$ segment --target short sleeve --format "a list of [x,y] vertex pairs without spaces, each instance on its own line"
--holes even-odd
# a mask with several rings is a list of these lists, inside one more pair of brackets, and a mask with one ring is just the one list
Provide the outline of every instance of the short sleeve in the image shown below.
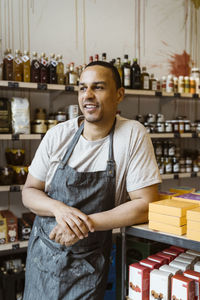
[[161,178],[155,157],[153,146],[149,135],[146,131],[146,129],[142,129],[140,133],[135,144],[130,149],[130,156],[127,173],[126,182],[127,191],[129,192],[151,185],[161,182]]
[[34,177],[44,182],[45,182],[47,173],[50,166],[50,157],[49,153],[51,148],[50,144],[51,139],[50,138],[49,132],[48,131],[42,140],[37,150],[29,168],[29,173]]

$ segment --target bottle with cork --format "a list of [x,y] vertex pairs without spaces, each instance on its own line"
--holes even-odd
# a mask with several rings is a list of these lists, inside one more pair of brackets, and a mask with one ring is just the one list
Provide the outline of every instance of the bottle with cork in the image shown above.
[[21,58],[21,54],[19,50],[17,49],[15,52],[15,56],[13,60],[13,80],[16,81],[23,81],[23,63]]
[[58,61],[56,69],[57,79],[57,83],[59,84],[63,84],[61,85],[65,84],[64,66],[63,60],[62,62],[63,57],[62,55],[58,55],[57,58]]
[[143,68],[142,66],[141,79],[141,86],[143,90],[149,90],[149,73],[148,73],[145,65]]
[[22,56],[23,66],[23,81],[26,82],[30,82],[30,62],[29,51],[24,51],[24,55]]
[[33,52],[32,56],[31,67],[31,82],[38,83],[40,82],[40,64],[37,56],[37,52]]

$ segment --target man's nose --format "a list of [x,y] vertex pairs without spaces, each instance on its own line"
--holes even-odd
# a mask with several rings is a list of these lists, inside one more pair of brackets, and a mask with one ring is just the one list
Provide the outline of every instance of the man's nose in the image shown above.
[[88,87],[85,92],[85,96],[84,94],[85,98],[93,98],[94,97],[94,93],[92,89]]

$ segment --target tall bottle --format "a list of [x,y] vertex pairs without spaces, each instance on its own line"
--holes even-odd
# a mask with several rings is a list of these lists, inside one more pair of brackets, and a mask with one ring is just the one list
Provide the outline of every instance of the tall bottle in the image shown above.
[[131,88],[131,69],[130,65],[128,61],[128,55],[126,55],[128,54],[124,55],[124,62],[122,66],[122,84],[124,88]]
[[29,53],[28,51],[24,51],[24,55],[22,56],[23,66],[23,81],[26,82],[30,82],[30,60]]
[[58,55],[58,63],[56,69],[57,79],[57,83],[60,84],[65,84],[65,80],[64,69],[64,64],[62,60],[62,55]]
[[107,54],[106,53],[102,53],[102,61],[107,61]]
[[117,69],[119,73],[119,74],[122,82],[122,73],[121,58],[119,57],[117,57],[116,61],[115,66]]
[[73,61],[70,65],[69,80],[69,84],[72,85],[77,85],[77,83],[78,75],[74,69],[74,65]]
[[55,58],[55,54],[54,53],[50,55],[50,61],[48,67],[49,83],[54,84],[58,83],[57,82],[56,67],[57,69],[57,62]]
[[149,75],[146,70],[146,69],[145,65],[143,68],[142,66],[141,79],[141,86],[143,90],[149,90]]
[[99,61],[99,55],[97,54],[95,54],[95,61]]
[[31,82],[39,83],[40,81],[40,65],[39,61],[37,57],[37,52],[33,52],[33,55],[31,65]]
[[13,80],[13,57],[11,53],[11,49],[6,49],[4,53],[3,66],[3,80],[9,80],[9,81]]
[[132,70],[131,74],[132,72],[131,81],[131,88],[134,89],[141,89],[141,70],[139,64],[137,63],[137,59],[136,57],[133,61],[133,63],[131,67]]
[[48,79],[48,61],[46,57],[46,54],[44,53],[42,53],[40,59],[40,83],[47,83]]
[[15,56],[13,60],[13,80],[16,81],[23,81],[23,63],[21,58],[20,51],[18,50],[15,51]]

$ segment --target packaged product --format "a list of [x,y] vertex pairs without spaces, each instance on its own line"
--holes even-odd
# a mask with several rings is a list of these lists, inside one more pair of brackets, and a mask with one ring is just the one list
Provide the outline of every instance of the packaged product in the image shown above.
[[157,262],[147,259],[142,259],[144,260],[139,261],[140,264],[147,267],[151,269],[159,269],[159,268],[161,265]]
[[199,272],[200,274],[200,261],[194,264],[194,271]]
[[195,298],[196,300],[200,300],[200,273],[192,270],[188,270],[184,272],[183,275],[194,280],[195,282]]
[[192,255],[196,255],[194,256],[200,257],[200,252],[193,250],[188,250],[187,249],[186,254]]
[[164,265],[163,265],[158,269],[160,270],[168,272],[174,274],[172,275],[178,274],[182,274],[182,271],[178,268],[173,267],[166,264]]
[[151,255],[147,257],[147,259],[157,262],[161,265],[166,264],[167,264],[168,260],[165,258],[155,255]]
[[168,264],[176,257],[174,255],[168,254],[161,251],[161,252],[156,253],[156,255],[167,259],[167,264]]
[[200,205],[200,194],[198,193],[196,193],[192,192],[194,193],[188,193],[176,196],[173,196],[172,199],[178,201],[185,201],[189,203],[194,203],[198,205]]
[[159,200],[170,199],[172,199],[172,197],[178,195],[178,193],[175,193],[167,191],[163,191],[159,193]]
[[177,274],[172,277],[171,300],[172,299],[192,300],[196,299],[195,298],[195,283],[193,279],[188,278],[181,274]]
[[177,246],[176,246],[173,245],[168,248],[173,249],[180,251],[178,252],[182,253],[185,253],[187,249]]
[[163,252],[167,254],[173,255],[174,257],[174,258],[178,256],[180,254],[180,250],[174,249],[170,247],[171,248],[167,248],[162,251]]
[[134,263],[134,264],[129,265],[129,297],[130,299],[139,300],[148,300],[149,298],[149,276],[151,269],[142,265],[138,263]]
[[160,222],[166,224],[170,224],[170,225],[179,227],[187,224],[186,216],[180,217],[173,216],[167,215],[162,214],[149,211],[149,213],[148,217],[149,221],[153,221]]
[[179,269],[183,272],[189,269],[191,269],[191,264],[178,261],[173,260],[173,261],[169,263],[169,266],[171,266]]
[[171,295],[171,278],[173,274],[169,272],[164,271],[155,269],[150,272],[150,292],[149,299],[152,300],[161,299],[165,300],[169,300]]
[[31,227],[24,219],[20,218],[18,220],[18,229],[19,239],[22,240],[29,240],[31,231]]
[[170,188],[169,191],[174,193],[178,193],[179,195],[182,194],[187,193],[191,193],[195,192],[195,188],[191,187],[183,186],[177,186],[179,187]]
[[192,268],[193,268],[195,261],[195,259],[193,258],[189,258],[177,256],[174,260],[175,261],[177,261],[185,263],[191,264]]
[[0,244],[4,244],[7,243],[7,228],[6,219],[1,216],[3,215],[0,215]]
[[185,234],[187,230],[186,225],[180,226],[174,226],[159,222],[153,221],[150,220],[149,223],[149,228],[151,229],[160,231],[172,234],[181,235]]
[[200,241],[200,207],[197,207],[197,208],[189,210],[187,213],[187,237],[190,239],[197,240],[195,241]]
[[6,219],[7,227],[7,241],[10,242],[16,242],[18,239],[18,226],[17,219],[11,211],[7,210],[2,210],[1,212],[0,210],[1,215]]
[[30,132],[30,113],[29,102],[27,98],[23,98],[13,97],[11,100],[11,106],[12,126],[12,132],[15,134],[29,134]]

